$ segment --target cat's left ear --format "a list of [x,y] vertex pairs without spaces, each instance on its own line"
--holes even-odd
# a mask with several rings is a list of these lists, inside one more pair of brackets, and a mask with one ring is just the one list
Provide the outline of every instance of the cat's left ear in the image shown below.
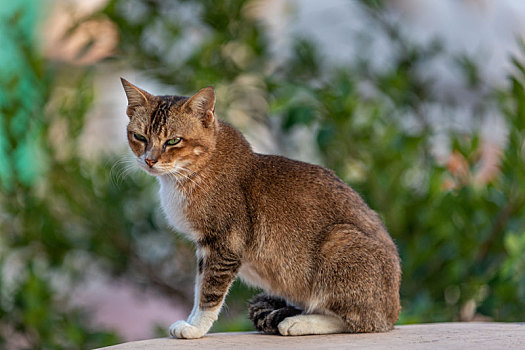
[[214,112],[215,108],[215,92],[213,86],[208,86],[200,90],[195,94],[185,103],[185,107],[189,108],[193,114],[199,117],[205,127],[209,127],[216,123],[215,114]]
[[134,113],[136,108],[142,106],[148,106],[154,98],[154,96],[132,84],[121,77],[121,81],[127,97],[128,101],[127,115],[131,118]]

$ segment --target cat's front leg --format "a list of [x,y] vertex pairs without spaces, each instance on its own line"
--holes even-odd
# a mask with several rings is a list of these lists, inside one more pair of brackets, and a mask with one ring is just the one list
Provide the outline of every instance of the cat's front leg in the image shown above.
[[202,253],[199,259],[199,269],[197,278],[195,292],[199,296],[195,298],[195,304],[191,313],[187,321],[178,321],[171,325],[169,331],[171,336],[188,339],[200,338],[206,334],[217,319],[225,297],[230,286],[237,273],[240,266],[240,260],[236,255],[229,252],[214,252],[204,255]]

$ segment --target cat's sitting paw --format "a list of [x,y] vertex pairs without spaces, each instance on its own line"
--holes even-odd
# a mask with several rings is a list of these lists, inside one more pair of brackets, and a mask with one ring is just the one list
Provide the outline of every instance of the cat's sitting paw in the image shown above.
[[200,329],[192,325],[185,321],[181,320],[174,323],[170,326],[169,330],[169,334],[174,337],[181,339],[191,339],[200,338],[205,335],[206,331]]
[[306,323],[299,317],[288,317],[279,323],[278,326],[279,333],[284,336],[292,335],[291,336],[297,335],[310,334],[312,330],[310,324]]
[[299,315],[286,318],[278,324],[279,333],[284,336],[295,336],[304,335],[323,334],[340,333],[345,331],[345,326],[342,320],[336,317],[327,315],[317,315]]

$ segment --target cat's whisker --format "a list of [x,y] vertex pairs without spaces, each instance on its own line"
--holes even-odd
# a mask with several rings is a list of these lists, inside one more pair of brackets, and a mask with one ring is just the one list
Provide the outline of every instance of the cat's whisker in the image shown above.
[[[177,173],[175,172],[170,171],[165,174],[176,183],[178,184],[180,181],[180,179]],[[186,194],[185,190],[183,186],[177,186],[182,193],[186,196]]]
[[122,170],[121,175],[121,180],[130,173],[137,170],[139,168],[135,165],[137,164],[129,164]]
[[136,161],[132,157],[126,156],[115,161],[110,170],[110,178],[113,184],[118,187],[122,182],[125,176],[126,176],[131,172],[137,169],[136,165]]
[[207,194],[209,194],[209,192],[192,178],[177,170],[188,170],[179,166],[177,169],[172,169],[172,172],[178,175],[183,177],[183,179],[190,181],[202,190]]
[[119,186],[121,169],[119,167],[126,161],[123,159],[117,159],[112,166],[109,173],[110,178],[112,182],[115,186]]
[[[189,180],[191,181],[200,188],[207,194],[209,194],[207,190],[203,188],[200,184],[189,176],[184,174],[181,174],[184,176]],[[194,175],[197,179],[201,179],[202,181],[202,178],[199,174],[188,169],[183,167],[179,167],[178,169],[192,173],[189,175]]]
[[205,181],[205,177],[201,174],[193,171],[189,169],[179,166],[178,168],[179,170],[187,172],[189,174],[186,176],[190,177],[192,176],[194,177],[201,182],[203,182]]
[[200,184],[182,171],[184,171],[184,168],[181,168],[177,169],[177,171],[178,175],[179,174],[185,179],[191,182],[197,186],[204,190],[205,189],[201,187],[203,186],[198,185]]

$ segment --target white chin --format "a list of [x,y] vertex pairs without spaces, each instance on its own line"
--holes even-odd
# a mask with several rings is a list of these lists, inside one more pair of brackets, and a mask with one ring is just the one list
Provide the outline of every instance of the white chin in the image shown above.
[[157,176],[165,174],[166,172],[162,170],[156,168],[142,167],[141,167],[144,171],[150,175]]

